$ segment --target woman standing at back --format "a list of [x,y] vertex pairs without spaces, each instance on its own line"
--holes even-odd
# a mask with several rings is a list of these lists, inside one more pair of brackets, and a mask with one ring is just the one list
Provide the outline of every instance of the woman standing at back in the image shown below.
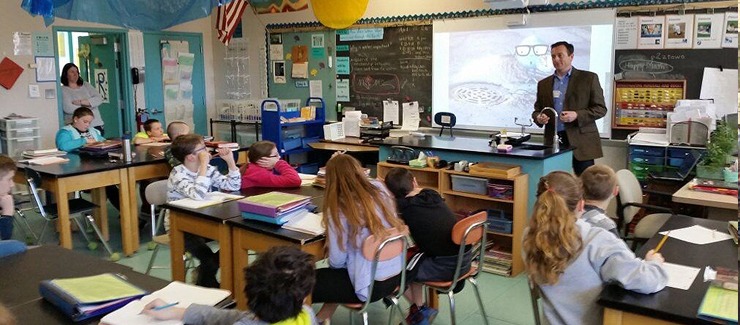
[[[326,165],[326,187],[323,205],[323,222],[327,228],[328,268],[317,269],[317,278],[312,297],[314,303],[325,303],[317,315],[319,322],[330,318],[339,303],[361,303],[367,300],[375,301],[392,293],[399,284],[402,265],[402,256],[378,263],[375,279],[370,279],[371,267],[372,262],[363,257],[361,247],[366,238],[371,235],[382,236],[388,234],[390,228],[400,227],[404,224],[397,216],[394,200],[381,181],[369,180],[359,162],[349,155],[338,154],[331,158]],[[368,297],[368,286],[375,280],[372,297]]]
[[80,77],[79,68],[73,63],[68,63],[63,67],[60,79],[62,86],[62,93],[64,117],[65,124],[72,123],[72,115],[78,107],[87,107],[93,112],[93,119],[89,125],[99,131],[104,136],[103,122],[98,107],[104,101],[96,89]]
[[637,257],[627,246],[625,242],[603,228],[593,227],[580,217],[585,205],[582,195],[582,188],[579,179],[571,174],[557,170],[541,178],[537,190],[537,199],[529,225],[525,232],[523,242],[524,260],[530,280],[537,284],[542,293],[543,310],[545,317],[550,324],[602,324],[603,309],[595,302],[606,283],[618,283],[626,289],[645,294],[653,293],[662,290],[667,282],[667,272],[662,268],[663,257],[652,250],[648,251],[644,260]]

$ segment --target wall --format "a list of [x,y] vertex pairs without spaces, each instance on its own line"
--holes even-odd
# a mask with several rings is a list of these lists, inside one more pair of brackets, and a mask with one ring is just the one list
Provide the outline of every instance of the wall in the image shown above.
[[[55,147],[54,137],[59,125],[57,99],[29,99],[27,84],[36,84],[35,70],[27,68],[34,61],[34,56],[14,56],[13,51],[13,41],[12,36],[14,32],[52,32],[52,26],[45,27],[42,17],[33,17],[25,11],[20,8],[20,1],[0,1],[0,31],[0,59],[8,57],[23,67],[24,71],[10,90],[0,87],[0,118],[12,113],[39,117],[41,126],[42,147],[47,148]],[[212,36],[210,31],[213,25],[208,17],[170,28],[169,31],[193,32],[203,33],[204,55],[205,64],[206,102],[209,113],[213,111],[215,106],[214,70],[208,68],[213,66],[213,49],[210,45]],[[87,27],[117,29],[121,30],[121,27],[102,24],[56,19],[53,26],[75,27]],[[56,83],[52,82],[38,83],[43,98],[45,89],[56,89]],[[139,87],[139,93],[143,92],[143,87]],[[143,106],[143,102],[139,100],[139,106]]]

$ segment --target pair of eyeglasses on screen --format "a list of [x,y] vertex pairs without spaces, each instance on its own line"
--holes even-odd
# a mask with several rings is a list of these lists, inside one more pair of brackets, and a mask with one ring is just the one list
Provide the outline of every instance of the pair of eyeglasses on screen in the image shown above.
[[521,45],[515,46],[515,51],[518,56],[526,56],[532,53],[537,56],[543,56],[547,54],[549,50],[549,46],[544,44],[538,44],[536,45]]

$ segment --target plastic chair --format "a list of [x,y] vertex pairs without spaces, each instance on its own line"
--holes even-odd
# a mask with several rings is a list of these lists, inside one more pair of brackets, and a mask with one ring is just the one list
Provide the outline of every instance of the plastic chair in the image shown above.
[[[366,238],[362,246],[363,256],[367,259],[372,261],[370,278],[374,280],[377,269],[377,266],[380,261],[387,261],[402,255],[402,265],[406,266],[406,256],[408,245],[407,235],[409,234],[407,225],[400,228],[393,228],[388,235],[382,238],[377,238],[373,235]],[[386,298],[392,302],[393,306],[388,321],[388,325],[392,324],[394,314],[396,309],[399,311],[400,315],[404,314],[399,302],[400,299],[403,295],[405,284],[406,268],[402,267],[400,277],[400,284],[392,294]],[[350,324],[354,324],[353,313],[358,313],[362,316],[363,324],[368,325],[367,307],[372,303],[371,299],[367,299],[364,303],[354,304],[344,304],[350,311]],[[374,281],[372,281],[368,289],[368,298],[372,297],[373,291]]]
[[[482,211],[459,221],[454,225],[451,236],[454,243],[460,245],[454,276],[451,281],[430,281],[421,283],[426,287],[430,287],[434,289],[439,293],[447,295],[449,299],[451,323],[452,325],[456,324],[455,311],[454,290],[458,283],[467,279],[473,286],[479,307],[485,324],[489,324],[480,295],[478,286],[477,279],[480,274],[480,266],[483,262],[485,250],[487,227],[487,211]],[[464,257],[467,251],[472,252],[470,270],[462,275]],[[466,250],[466,245],[472,245],[469,250]],[[422,290],[426,293],[427,290]]]
[[[82,198],[74,198],[68,201],[70,219],[74,221],[80,232],[88,243],[88,248],[92,250],[97,249],[97,244],[90,240],[85,230],[84,223],[80,219],[81,215],[90,224],[102,244],[108,253],[112,261],[116,261],[121,258],[119,254],[113,252],[107,242],[103,239],[103,235],[93,219],[92,210],[99,206]],[[55,203],[44,205],[41,200],[38,189],[40,188],[42,181],[40,174],[33,169],[27,168],[25,170],[26,178],[29,189],[29,195],[31,195],[40,215],[46,220],[38,238],[38,244],[42,243],[44,235],[49,223],[58,218],[57,211],[57,204]]]
[[[642,188],[634,174],[630,170],[624,169],[618,171],[616,175],[619,188],[617,214],[619,218],[619,227],[623,229],[623,235],[624,239],[633,241],[632,248],[634,250],[638,242],[644,242],[655,235],[659,229],[671,216],[675,214],[670,208],[646,204],[643,203],[643,193]],[[635,217],[642,209],[664,212],[660,213],[647,214],[637,221],[631,238],[628,237],[629,225]]]
[[533,312],[535,323],[535,325],[540,325],[544,324],[540,313],[539,302],[540,297],[541,297],[539,288],[536,283],[527,277],[530,294],[530,296]]
[[[158,269],[169,268],[164,266],[155,266],[153,265],[159,250],[162,245],[169,246],[170,240],[169,235],[166,233],[162,235],[157,235],[158,230],[162,225],[166,213],[166,209],[161,209],[158,216],[155,211],[156,206],[161,206],[167,202],[167,189],[168,179],[153,182],[148,185],[145,190],[145,195],[147,200],[150,204],[151,226],[152,242],[148,245],[153,251],[145,273],[148,275],[152,269]],[[186,262],[186,270],[193,268],[193,261],[189,254],[185,254],[184,258]]]

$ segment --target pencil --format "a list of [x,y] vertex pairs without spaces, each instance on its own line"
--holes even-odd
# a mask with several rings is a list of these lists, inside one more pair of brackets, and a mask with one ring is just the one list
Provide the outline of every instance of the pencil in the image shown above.
[[158,306],[151,309],[154,310],[162,310],[171,307],[172,307],[176,305],[180,303],[178,302],[169,303],[169,304]]
[[659,251],[662,247],[669,236],[670,232],[669,230],[663,237],[654,250],[654,253],[658,253]]

